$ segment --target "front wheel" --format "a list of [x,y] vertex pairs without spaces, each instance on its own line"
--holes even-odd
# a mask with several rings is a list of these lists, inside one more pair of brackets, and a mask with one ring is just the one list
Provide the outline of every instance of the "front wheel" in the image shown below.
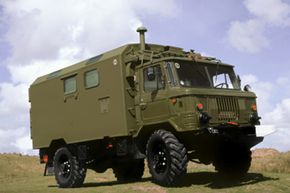
[[62,147],[55,152],[53,163],[54,168],[55,178],[60,188],[67,188],[78,187],[82,185],[84,181],[86,174],[86,169],[83,163],[82,163],[78,160],[76,156],[72,155],[68,148],[64,147]]
[[188,160],[187,156],[187,152],[185,148],[172,133],[164,130],[156,130],[151,136],[148,141],[146,149],[146,155],[147,157],[149,170],[155,182],[161,185],[169,186],[171,185],[175,185],[178,181],[182,175],[186,174]]

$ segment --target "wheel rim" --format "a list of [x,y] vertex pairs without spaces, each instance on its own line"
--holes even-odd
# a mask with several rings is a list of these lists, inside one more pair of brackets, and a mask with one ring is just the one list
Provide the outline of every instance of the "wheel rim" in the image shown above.
[[59,167],[59,171],[58,175],[64,178],[68,178],[70,176],[71,172],[71,163],[67,156],[66,155],[62,155],[60,158],[58,163]]
[[158,143],[160,144],[156,144],[152,149],[152,161],[153,169],[154,169],[156,173],[160,174],[165,172],[167,170],[168,164],[168,158],[166,150],[166,148],[165,144],[161,143],[163,144]]

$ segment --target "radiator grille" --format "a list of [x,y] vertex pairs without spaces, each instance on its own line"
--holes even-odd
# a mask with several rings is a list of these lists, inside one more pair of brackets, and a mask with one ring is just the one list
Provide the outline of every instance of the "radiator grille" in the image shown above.
[[239,118],[239,106],[238,99],[234,97],[220,97],[215,100],[217,100],[218,114],[218,119],[221,121],[231,121],[238,120]]

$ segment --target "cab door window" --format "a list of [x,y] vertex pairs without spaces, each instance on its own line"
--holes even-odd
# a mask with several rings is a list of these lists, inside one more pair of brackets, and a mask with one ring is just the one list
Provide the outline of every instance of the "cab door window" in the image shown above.
[[178,84],[178,82],[174,74],[174,66],[173,62],[167,62],[166,65],[167,72],[169,81],[168,82],[171,86],[176,87]]
[[163,77],[164,77],[162,73],[161,68],[160,66],[152,66],[154,67],[149,67],[144,69],[143,71],[144,89],[145,92],[151,92],[159,90],[161,90],[165,89],[165,83],[163,79]]

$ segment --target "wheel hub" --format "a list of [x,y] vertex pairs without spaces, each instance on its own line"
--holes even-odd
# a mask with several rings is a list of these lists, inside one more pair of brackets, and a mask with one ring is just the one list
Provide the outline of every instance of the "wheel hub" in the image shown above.
[[164,148],[165,147],[161,147],[157,148],[153,156],[153,166],[154,170],[158,173],[161,173],[165,172],[168,164],[167,163],[167,159],[166,152]]
[[66,178],[70,175],[71,171],[71,162],[70,164],[69,160],[65,160],[61,162],[60,165],[60,170],[59,175],[60,175],[65,178]]

